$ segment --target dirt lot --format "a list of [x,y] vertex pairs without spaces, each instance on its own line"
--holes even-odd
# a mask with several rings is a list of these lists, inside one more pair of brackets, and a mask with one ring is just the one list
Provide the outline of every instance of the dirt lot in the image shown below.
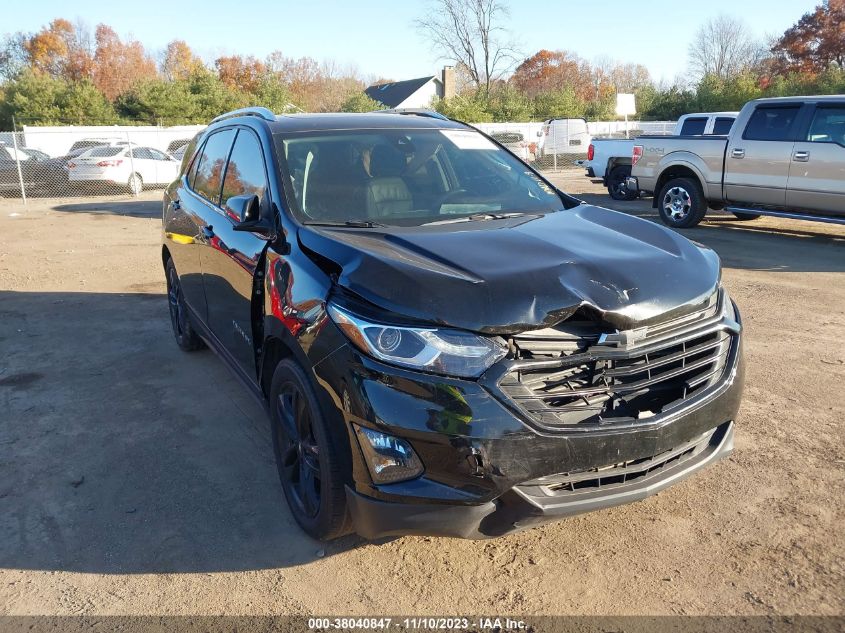
[[[724,260],[724,281],[742,309],[746,330],[747,384],[733,457],[679,485],[636,505],[602,511],[494,541],[478,542],[410,537],[375,544],[349,537],[325,546],[304,537],[288,514],[275,472],[268,425],[262,413],[221,362],[210,353],[182,354],[171,340],[159,251],[159,194],[150,192],[138,200],[96,201],[0,201],[0,614],[446,614],[845,614],[845,481],[845,394],[845,227],[767,219],[742,223],[720,215],[684,235],[715,248]],[[563,188],[593,202],[654,219],[649,200],[616,204],[577,170],[558,177]]]

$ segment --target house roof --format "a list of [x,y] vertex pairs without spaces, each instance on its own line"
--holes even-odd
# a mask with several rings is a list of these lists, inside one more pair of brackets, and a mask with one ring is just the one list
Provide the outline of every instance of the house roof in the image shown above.
[[435,75],[391,83],[372,85],[365,90],[365,94],[371,98],[383,104],[388,107],[393,108],[398,106],[418,90],[430,81],[436,79]]

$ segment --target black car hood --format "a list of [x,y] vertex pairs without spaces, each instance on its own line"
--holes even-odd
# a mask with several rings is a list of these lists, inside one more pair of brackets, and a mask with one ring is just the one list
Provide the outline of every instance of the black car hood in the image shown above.
[[299,232],[300,245],[318,262],[327,260],[338,266],[337,284],[384,310],[414,319],[490,334],[505,334],[549,326],[568,318],[581,307],[593,311],[610,326],[623,330],[675,317],[694,309],[711,296],[719,283],[720,263],[715,253],[658,224],[602,208],[583,204],[571,209],[542,215],[405,228],[398,227],[363,229],[304,226]]

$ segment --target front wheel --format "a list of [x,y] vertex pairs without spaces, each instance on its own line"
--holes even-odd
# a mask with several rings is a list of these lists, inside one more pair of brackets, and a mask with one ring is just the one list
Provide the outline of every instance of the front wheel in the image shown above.
[[699,224],[704,217],[707,210],[707,203],[698,183],[689,178],[675,178],[668,181],[663,187],[657,197],[657,206],[662,221],[667,225],[674,228],[690,228]]
[[329,540],[349,532],[341,454],[337,439],[333,437],[320,411],[316,396],[304,372],[294,360],[284,359],[277,366],[273,375],[270,393],[270,405],[273,433],[273,444],[279,477],[292,515],[301,528],[316,540]]
[[628,201],[636,199],[639,192],[629,190],[627,186],[627,179],[631,174],[631,166],[616,166],[610,172],[607,181],[607,187],[609,195],[615,200]]

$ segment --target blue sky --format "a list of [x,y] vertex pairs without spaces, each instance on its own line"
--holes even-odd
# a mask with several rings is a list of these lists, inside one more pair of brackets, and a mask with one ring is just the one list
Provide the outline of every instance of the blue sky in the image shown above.
[[[80,18],[92,27],[100,22],[110,23],[122,37],[131,34],[155,53],[173,39],[184,39],[208,61],[222,54],[251,54],[262,57],[277,48],[292,57],[309,56],[356,67],[362,74],[402,79],[434,74],[442,64],[413,27],[413,20],[425,12],[425,0],[244,0],[225,2],[217,0],[148,0],[141,2],[90,0],[40,0],[16,4],[14,13],[6,13],[0,27],[4,31],[35,31],[55,17]],[[671,81],[686,70],[687,44],[701,23],[723,12],[743,19],[758,35],[779,34],[822,0],[706,0],[702,2],[612,0],[600,3],[566,0],[505,0],[511,7],[509,26],[527,55],[543,48],[571,50],[587,60],[602,56],[645,65],[657,80]]]

